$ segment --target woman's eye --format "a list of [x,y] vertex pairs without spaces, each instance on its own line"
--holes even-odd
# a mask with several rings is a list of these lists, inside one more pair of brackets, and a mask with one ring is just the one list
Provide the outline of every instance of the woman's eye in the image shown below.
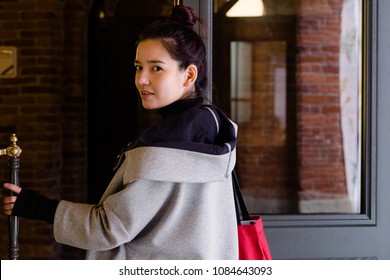
[[135,70],[137,71],[141,71],[142,69],[143,68],[139,65],[135,65]]
[[155,66],[152,68],[152,72],[153,71],[157,72],[162,70],[163,69],[159,66]]

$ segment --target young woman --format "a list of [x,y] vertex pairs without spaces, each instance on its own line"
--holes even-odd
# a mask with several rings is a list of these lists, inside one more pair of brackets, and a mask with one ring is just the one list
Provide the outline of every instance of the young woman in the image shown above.
[[4,187],[19,195],[4,198],[4,210],[6,214],[41,220],[53,223],[54,237],[57,242],[87,250],[87,259],[238,259],[236,220],[233,193],[231,182],[231,172],[235,164],[236,126],[216,107],[203,104],[207,81],[206,53],[204,44],[192,27],[197,22],[191,9],[183,6],[175,6],[169,19],[152,24],[140,36],[134,63],[136,70],[135,82],[145,109],[157,109],[162,117],[161,121],[146,131],[135,141],[127,146],[118,161],[116,173],[97,206],[93,205],[51,200],[33,191],[6,183]]

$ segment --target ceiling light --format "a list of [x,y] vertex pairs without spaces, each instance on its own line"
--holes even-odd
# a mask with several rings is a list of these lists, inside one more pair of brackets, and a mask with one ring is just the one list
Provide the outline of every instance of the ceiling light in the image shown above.
[[264,13],[264,5],[262,0],[239,0],[227,11],[226,16],[231,17],[255,17],[262,16]]

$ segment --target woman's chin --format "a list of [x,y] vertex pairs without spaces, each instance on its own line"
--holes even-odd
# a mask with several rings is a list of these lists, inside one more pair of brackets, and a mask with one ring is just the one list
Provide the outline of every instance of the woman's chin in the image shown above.
[[158,109],[159,107],[157,105],[147,101],[143,100],[142,99],[142,104],[143,108],[149,110]]

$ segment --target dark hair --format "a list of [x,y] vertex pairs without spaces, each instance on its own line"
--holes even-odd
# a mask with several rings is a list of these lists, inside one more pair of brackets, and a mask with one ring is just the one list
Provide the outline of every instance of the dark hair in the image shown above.
[[192,29],[198,20],[194,14],[193,10],[189,7],[181,5],[177,5],[172,8],[171,14],[167,19],[155,21],[145,29],[140,35],[137,42],[137,46],[142,40],[153,39],[160,39],[162,43],[173,59],[179,62],[179,67],[182,69],[186,69],[189,65],[194,64],[197,68],[198,72],[198,76],[195,82],[195,91],[198,96],[204,96],[207,86],[208,81],[207,76],[207,71],[206,48],[200,36]]

